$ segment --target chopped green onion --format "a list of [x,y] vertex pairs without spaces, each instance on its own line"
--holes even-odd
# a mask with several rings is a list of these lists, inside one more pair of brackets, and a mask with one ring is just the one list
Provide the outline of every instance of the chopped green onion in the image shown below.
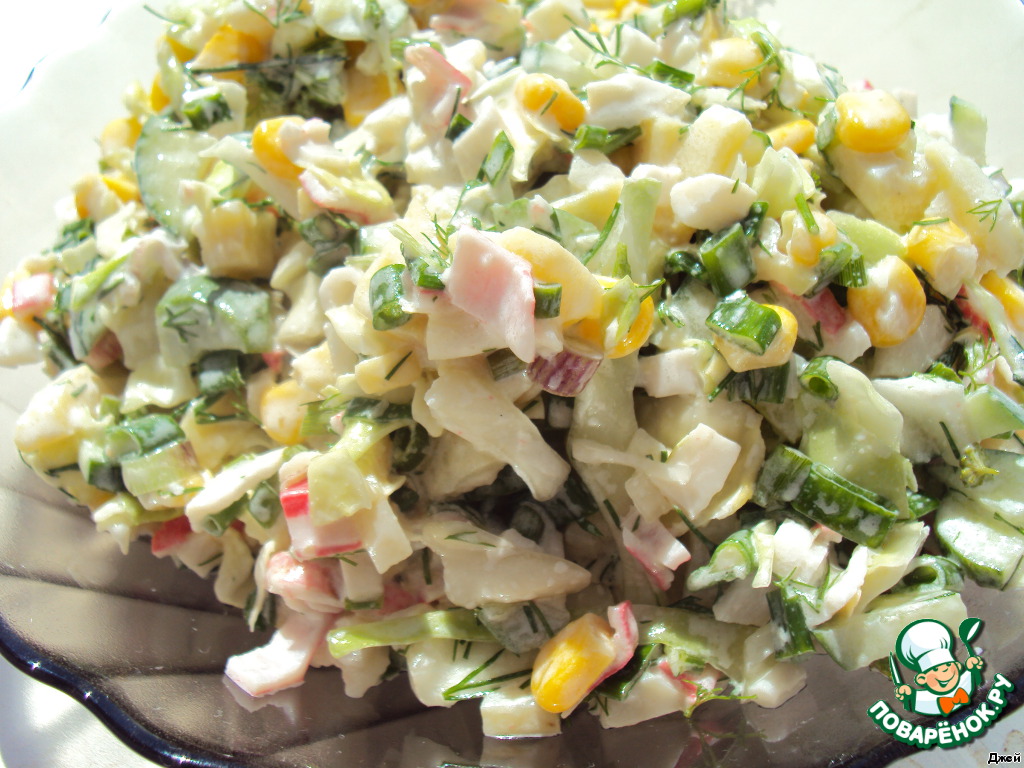
[[197,363],[196,374],[197,384],[201,395],[213,395],[240,389],[246,384],[241,371],[241,353],[236,350],[218,350],[203,355]]
[[495,185],[503,179],[511,166],[514,155],[514,149],[505,132],[501,131],[496,137],[491,149],[482,164],[477,175],[477,180]]
[[203,530],[212,535],[218,537],[222,535],[231,525],[247,508],[247,497],[243,496],[224,509],[210,515],[203,519],[202,526]]
[[802,193],[798,193],[795,197],[794,201],[798,212],[806,228],[810,234],[815,235],[819,234],[820,230],[816,220],[811,211],[807,200]]
[[535,542],[539,541],[544,529],[544,519],[537,506],[528,502],[518,506],[511,519],[509,526],[525,537]]
[[249,513],[263,528],[270,528],[280,516],[282,509],[278,490],[270,480],[264,480],[252,491],[249,502]]
[[109,289],[115,281],[121,279],[115,276],[120,267],[127,263],[127,254],[99,261],[90,271],[77,275],[71,280],[69,310],[81,310],[103,289]]
[[396,473],[405,474],[415,470],[425,460],[430,441],[430,437],[424,427],[418,424],[400,428],[391,433],[392,449],[392,468]]
[[746,217],[740,223],[747,237],[751,239],[756,239],[759,234],[761,226],[767,214],[769,204],[765,201],[755,201],[751,206]]
[[90,441],[84,441],[79,445],[78,462],[78,467],[87,483],[97,488],[115,493],[124,490],[121,468],[107,457],[102,444]]
[[962,383],[962,380],[955,370],[943,362],[935,362],[930,366],[925,375],[931,377],[956,383]]
[[577,129],[572,146],[573,152],[585,149],[596,149],[607,155],[635,141],[641,134],[641,128],[637,126],[615,129],[610,131],[599,126],[584,124]]
[[81,243],[95,234],[95,221],[91,218],[87,217],[70,223],[64,226],[61,231],[60,238],[53,247],[54,252],[59,252],[77,245]]
[[685,274],[705,282],[709,280],[708,273],[696,254],[682,249],[669,253],[666,257],[664,270],[666,275]]
[[867,282],[866,270],[863,257],[850,243],[841,242],[822,249],[819,254],[818,277],[814,285],[807,295],[815,296],[827,287],[831,282],[846,287],[863,287]]
[[374,423],[385,423],[412,419],[410,405],[390,403],[385,400],[366,397],[357,397],[350,400],[345,407],[343,419],[344,424],[349,425],[356,421],[364,421]]
[[698,254],[702,264],[707,271],[711,287],[719,297],[726,296],[744,287],[755,277],[756,273],[747,236],[741,223],[737,223],[714,234],[700,245]]
[[718,302],[706,320],[707,327],[714,333],[728,340],[753,354],[763,354],[781,328],[782,321],[777,312],[770,308],[753,301],[743,291],[737,291]]
[[[390,494],[389,499],[401,512],[408,513],[412,512],[416,507],[419,501],[419,494],[414,490],[407,486],[402,486]],[[428,549],[424,548],[424,553],[429,553]],[[425,583],[430,584],[429,580]]]
[[[409,269],[412,283],[418,287],[430,290],[443,290],[445,286],[441,278],[441,274],[447,267],[446,259],[430,240],[429,247],[400,226],[395,226],[390,230],[401,243],[401,248]],[[445,243],[441,243],[441,247],[445,247]]]
[[687,589],[695,592],[723,582],[743,579],[750,575],[757,568],[757,559],[751,531],[747,528],[741,528],[730,535],[715,548],[708,563],[693,570],[687,580]]
[[630,660],[624,667],[606,679],[595,689],[594,693],[599,696],[603,696],[620,701],[625,699],[652,662],[654,653],[658,646],[656,643],[639,645]]
[[844,478],[825,465],[816,462],[792,447],[780,445],[770,454],[762,468],[755,487],[754,501],[767,509],[788,505],[796,512],[837,532],[850,540],[872,547],[880,546],[899,514],[883,497]]
[[692,17],[696,16],[703,11],[707,3],[707,0],[670,0],[663,6],[662,19],[662,24],[666,27],[678,20],[685,17]]
[[828,103],[820,116],[816,133],[816,146],[821,152],[826,153],[835,140],[838,120],[838,113],[833,102]]
[[410,320],[411,316],[403,307],[405,291],[403,276],[406,270],[406,266],[399,264],[393,264],[382,267],[371,276],[369,288],[372,317],[372,325],[375,330],[387,330],[401,326]]
[[741,400],[751,403],[763,402],[772,403],[784,403],[789,386],[790,376],[790,362],[781,365],[731,374],[719,387],[719,391],[724,386],[728,392],[729,400]]
[[831,356],[820,356],[809,361],[799,375],[799,381],[802,387],[814,396],[830,401],[836,400],[839,395],[839,389],[828,376],[827,367],[829,363],[838,359]]
[[813,636],[807,626],[805,614],[802,605],[805,599],[797,592],[782,584],[779,589],[768,592],[767,599],[772,621],[780,630],[778,634],[783,640],[782,647],[777,650],[775,655],[779,660],[814,652]]
[[300,235],[315,251],[308,264],[310,271],[319,276],[325,275],[331,269],[341,265],[351,255],[356,252],[360,229],[347,217],[341,214],[325,212],[297,223],[296,229]]
[[494,637],[477,619],[473,611],[457,608],[446,610],[435,610],[415,615],[341,627],[331,630],[327,636],[328,647],[333,656],[339,658],[353,651],[365,648],[408,644],[430,639],[442,639],[481,642],[494,642]]
[[492,377],[495,381],[499,381],[510,376],[521,373],[526,370],[527,364],[521,360],[512,352],[506,348],[502,348],[491,353],[486,357],[491,373]]
[[938,508],[940,503],[938,499],[916,492],[908,491],[907,495],[908,507],[911,519],[919,519],[934,511]]
[[693,84],[695,77],[692,73],[673,67],[667,64],[659,59],[655,59],[651,64],[644,68],[643,72],[656,81],[663,82],[677,88],[685,89]]
[[331,433],[330,422],[332,417],[344,410],[346,404],[341,395],[335,394],[323,400],[305,403],[305,412],[299,434],[304,437],[323,435]]
[[180,426],[172,416],[165,414],[150,414],[132,419],[128,419],[107,429],[107,443],[110,454],[120,459],[144,455],[166,445],[182,441],[186,438]]
[[182,98],[182,112],[194,131],[205,131],[215,124],[231,118],[232,113],[229,105],[222,93],[206,89],[195,91],[186,91]]
[[449,140],[454,141],[468,128],[472,125],[472,122],[461,113],[455,111],[448,127],[445,136]]
[[95,303],[90,303],[80,310],[69,310],[68,337],[72,353],[76,360],[84,360],[107,331],[102,319],[99,305]]
[[443,290],[445,286],[441,278],[443,268],[439,269],[437,265],[431,264],[428,260],[421,258],[414,258],[408,262],[412,282],[418,287],[430,290]]
[[581,259],[582,263],[587,264],[601,249],[605,242],[608,238],[615,224],[621,209],[621,202],[617,201],[613,207],[597,239],[591,248]]
[[562,290],[561,284],[535,282],[533,289],[535,302],[534,317],[540,319],[557,318],[560,313]]
[[377,423],[382,423],[395,421],[408,420],[412,418],[410,405],[390,403],[384,400],[366,397],[357,397],[348,401],[344,411],[343,422],[348,425],[355,421],[365,421]]

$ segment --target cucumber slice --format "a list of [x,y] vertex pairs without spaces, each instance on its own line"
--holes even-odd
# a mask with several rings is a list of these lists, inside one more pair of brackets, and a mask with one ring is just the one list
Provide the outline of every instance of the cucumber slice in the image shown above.
[[906,246],[898,233],[878,222],[870,219],[861,219],[856,216],[836,210],[830,210],[827,214],[862,255],[866,263],[871,264],[876,262],[888,255],[896,255],[904,259],[906,253]]
[[977,485],[969,486],[964,484],[954,468],[945,467],[936,474],[955,492],[963,498],[985,510],[988,516],[996,515],[1004,521],[1018,529],[1024,528],[1024,499],[1021,494],[1021,489],[1024,485],[1024,455],[1012,452],[989,449],[982,449],[976,452],[983,465],[995,473],[988,475]]
[[983,385],[966,397],[964,405],[965,416],[976,441],[1011,432],[1024,428],[1024,408],[1000,390],[988,385]]
[[176,235],[187,236],[184,227],[185,208],[179,190],[181,181],[203,179],[216,162],[214,158],[201,158],[200,153],[213,145],[216,141],[210,135],[188,129],[165,115],[154,115],[145,122],[136,145],[135,166],[141,200],[149,212],[158,223]]
[[982,506],[954,495],[949,495],[936,514],[935,531],[938,538],[951,555],[979,585],[1001,589],[1006,587],[1017,571],[1024,556],[1024,536],[1013,526],[991,513]]
[[981,166],[985,165],[987,120],[978,108],[954,95],[950,100],[950,122],[952,130],[954,147]]
[[832,658],[845,669],[851,670],[863,667],[878,659],[886,657],[892,650],[902,628],[912,621],[923,618],[930,618],[954,627],[967,617],[966,608],[958,592],[937,591],[923,596],[916,593],[896,593],[881,596],[871,603],[867,611],[847,617],[833,619],[811,631],[815,638]]
[[129,492],[136,497],[150,496],[167,497],[181,496],[195,488],[201,487],[203,481],[191,451],[184,442],[177,442],[159,448],[147,454],[135,457],[122,462],[121,467],[123,483]]

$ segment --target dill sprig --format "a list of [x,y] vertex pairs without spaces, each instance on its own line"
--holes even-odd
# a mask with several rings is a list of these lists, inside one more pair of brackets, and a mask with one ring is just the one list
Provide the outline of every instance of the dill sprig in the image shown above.
[[1004,200],[1000,198],[980,202],[975,206],[966,212],[978,216],[980,222],[990,221],[989,232],[993,230],[997,222],[999,210]]
[[657,59],[647,66],[642,66],[623,60],[621,54],[623,29],[626,23],[621,21],[613,27],[611,35],[612,39],[611,46],[605,35],[598,30],[587,33],[574,24],[569,30],[585,47],[598,57],[598,61],[594,64],[595,69],[607,66],[614,66],[631,71],[653,80],[666,83],[682,90],[688,90],[692,83],[693,78],[691,74],[672,67]]
[[446,701],[456,701],[479,697],[496,690],[503,683],[523,677],[528,677],[533,671],[529,668],[512,672],[482,680],[476,680],[478,676],[494,663],[507,651],[502,648],[472,671],[456,684],[443,691],[442,696]]
[[250,0],[243,0],[243,4],[252,11],[266,20],[275,29],[279,28],[281,24],[287,24],[303,18],[307,15],[301,8],[303,0],[294,0],[290,4],[284,0],[277,0],[274,11],[274,18],[272,19],[264,12],[250,2]]

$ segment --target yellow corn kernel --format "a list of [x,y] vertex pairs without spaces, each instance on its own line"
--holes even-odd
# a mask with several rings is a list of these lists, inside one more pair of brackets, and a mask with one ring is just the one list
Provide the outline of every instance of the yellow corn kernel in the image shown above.
[[637,4],[645,6],[650,4],[648,0],[614,0],[615,19],[619,19],[623,18],[623,13],[631,3],[636,2]]
[[579,704],[607,671],[616,655],[612,643],[613,630],[606,620],[595,614],[587,613],[567,625],[542,646],[534,662],[531,680],[531,690],[538,705],[546,711],[554,713],[567,712]]
[[566,329],[569,337],[576,342],[581,342],[584,347],[598,354],[604,354],[604,326],[598,318],[585,318]]
[[1024,288],[1008,277],[1001,277],[994,272],[988,272],[982,278],[980,282],[982,286],[997,298],[1003,307],[1010,322],[1018,332],[1024,331]]
[[342,106],[346,120],[352,128],[359,126],[369,114],[390,98],[391,93],[388,75],[384,72],[373,75],[368,75],[355,68],[347,69],[346,78],[346,89],[342,101]]
[[13,286],[16,276],[12,273],[8,273],[3,280],[2,285],[0,285],[0,319],[13,315]]
[[141,123],[134,117],[121,117],[112,120],[106,124],[100,135],[100,147],[103,156],[108,156],[119,150],[130,149],[134,147],[141,132]]
[[150,107],[153,112],[160,112],[170,104],[170,98],[164,90],[158,73],[153,79],[149,93],[149,99]]
[[903,143],[911,129],[911,119],[909,114],[896,98],[884,90],[845,92],[836,99],[835,105],[837,114],[836,135],[841,144],[853,150],[868,153],[880,153],[894,150]]
[[280,140],[280,130],[287,123],[302,124],[302,118],[295,116],[286,116],[267,119],[261,122],[254,128],[252,136],[252,148],[256,158],[265,171],[273,175],[286,179],[296,180],[303,169],[294,163],[283,151]]
[[768,135],[774,148],[778,150],[787,147],[800,156],[814,145],[816,137],[816,126],[809,120],[802,118],[776,127],[768,131]]
[[607,356],[613,359],[623,357],[640,348],[646,343],[653,329],[653,322],[655,313],[653,299],[648,297],[641,302],[638,314],[624,338],[608,351]]
[[798,323],[792,312],[782,306],[766,304],[765,306],[775,311],[779,316],[781,324],[775,336],[762,354],[755,354],[724,338],[716,335],[713,340],[714,345],[724,358],[732,371],[739,372],[779,366],[787,362],[791,357],[797,337]]
[[120,207],[119,199],[98,174],[88,174],[80,179],[73,187],[74,201],[77,215],[80,219],[91,218],[95,221],[103,220],[117,211]]
[[170,35],[165,35],[163,39],[173,55],[178,62],[183,64],[192,60],[196,56],[196,51]]
[[267,389],[260,399],[260,418],[265,432],[275,441],[284,445],[295,445],[302,441],[301,428],[305,410],[304,405],[316,399],[316,395],[293,380],[286,380]]
[[584,122],[586,109],[581,100],[574,95],[564,81],[544,73],[531,73],[520,78],[516,85],[516,97],[525,109],[542,114],[550,114],[562,130],[573,133]]
[[926,301],[925,291],[910,266],[897,256],[889,255],[867,268],[867,284],[862,287],[849,288],[847,294],[847,307],[851,316],[864,327],[873,345],[877,347],[888,347],[900,344],[916,332],[924,316]]
[[[225,67],[237,64],[262,62],[267,56],[267,45],[252,35],[240,31],[229,25],[224,25],[215,32],[192,62],[192,68],[197,69]],[[218,76],[236,80],[240,82],[245,80],[241,72],[218,73]]]
[[765,60],[759,47],[752,41],[743,37],[733,37],[712,41],[705,61],[702,80],[708,85],[729,88],[741,87],[748,89],[756,85],[758,81],[757,69]]
[[139,199],[139,190],[137,185],[123,174],[119,173],[111,175],[107,174],[100,176],[103,182],[121,201],[125,203]]
[[[567,328],[569,335],[586,346],[612,359],[623,357],[640,348],[646,343],[653,329],[655,310],[652,297],[648,296],[640,304],[637,316],[624,337],[610,349],[606,348],[605,340],[609,319],[599,311],[588,316]],[[605,289],[610,289],[618,283],[615,279],[600,275],[596,275],[597,282]]]
[[914,226],[906,237],[906,256],[908,260],[927,274],[931,283],[941,292],[947,295],[956,295],[963,279],[972,273],[977,260],[977,252],[969,235],[953,222],[948,220],[940,223]]
[[786,252],[795,263],[805,266],[814,266],[819,262],[821,250],[835,244],[838,240],[838,230],[834,222],[822,212],[816,210],[811,212],[818,232],[812,232],[801,214],[796,211],[786,211],[781,218],[782,230],[780,243],[785,243]]

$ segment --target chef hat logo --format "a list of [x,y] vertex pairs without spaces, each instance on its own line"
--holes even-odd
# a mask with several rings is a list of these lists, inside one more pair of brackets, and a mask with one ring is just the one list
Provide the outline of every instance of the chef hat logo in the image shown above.
[[951,630],[940,622],[929,619],[921,619],[908,625],[901,631],[896,644],[896,651],[901,662],[907,667],[921,673],[925,672],[937,666],[956,661],[953,652],[954,637]]

